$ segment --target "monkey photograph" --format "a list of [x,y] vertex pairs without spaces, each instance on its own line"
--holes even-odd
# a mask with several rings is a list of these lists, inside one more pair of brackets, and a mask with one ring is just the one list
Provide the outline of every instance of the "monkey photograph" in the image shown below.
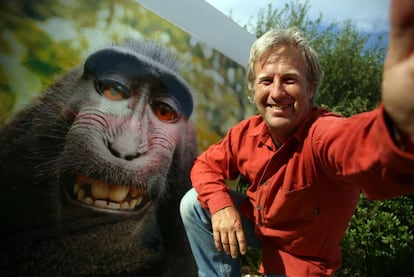
[[[98,274],[121,272],[144,272],[147,265],[154,262],[164,264],[173,271],[173,265],[183,263],[178,269],[188,268],[192,257],[185,245],[175,244],[186,241],[177,220],[170,211],[177,206],[178,199],[189,186],[187,173],[196,152],[196,140],[193,123],[189,118],[193,108],[191,91],[183,80],[174,70],[174,60],[165,53],[163,48],[151,43],[134,41],[124,45],[101,50],[88,57],[83,67],[77,68],[60,78],[35,101],[15,117],[0,133],[1,183],[5,185],[2,200],[2,206],[13,209],[11,213],[2,213],[2,220],[8,228],[1,229],[9,239],[4,244],[14,244],[19,247],[8,251],[9,263],[18,270],[28,268],[32,273],[53,272],[54,266],[70,267],[70,271],[89,274],[96,269],[88,269],[88,264],[98,265]],[[115,260],[117,256],[135,257],[129,262],[125,259]],[[20,264],[19,258],[31,260],[29,264]],[[47,255],[58,250],[65,250],[57,255]],[[168,264],[168,258],[174,258],[174,263]],[[188,261],[180,260],[187,256]]]
[[[179,200],[190,187],[189,172],[193,161],[199,151],[224,134],[225,128],[249,112],[244,106],[241,83],[244,76],[244,68],[132,1],[115,2],[111,1],[90,2],[76,1],[68,4],[64,1],[22,1],[2,1],[1,17],[0,94],[0,183],[2,190],[0,205],[1,229],[0,276],[196,276],[196,268],[178,212]],[[241,105],[233,110],[220,108],[226,106],[226,100]],[[225,80],[219,79],[212,72],[227,70]],[[97,43],[87,43],[92,33],[96,36]],[[125,35],[118,35],[123,25]],[[99,16],[93,20],[90,11]],[[214,126],[215,118],[223,118]],[[109,44],[102,36],[109,38]]]

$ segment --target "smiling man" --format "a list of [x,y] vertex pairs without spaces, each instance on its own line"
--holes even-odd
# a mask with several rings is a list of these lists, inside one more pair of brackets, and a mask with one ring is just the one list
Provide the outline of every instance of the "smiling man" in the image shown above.
[[[295,130],[301,125],[312,105],[315,88],[317,84],[313,79],[307,80],[307,69],[302,57],[296,48],[288,46],[272,51],[268,51],[257,61],[253,70],[258,75],[250,80],[254,86],[254,100],[261,116],[262,116],[268,127],[275,145],[280,145]],[[277,31],[271,31],[263,39],[267,37],[278,36]],[[319,80],[321,73],[319,67],[315,73],[315,79]]]
[[[414,1],[402,0],[391,3],[391,33],[382,89],[383,103],[375,110],[345,118],[315,106],[312,100],[322,76],[318,56],[298,29],[272,30],[266,33],[253,44],[247,69],[249,90],[260,114],[246,119],[230,129],[224,138],[199,156],[193,166],[191,173],[193,188],[182,199],[180,208],[182,217],[198,267],[199,276],[240,276],[238,253],[245,254],[248,245],[262,249],[261,271],[267,276],[331,276],[341,265],[340,242],[356,207],[360,191],[364,192],[370,199],[384,199],[414,192],[414,35]],[[224,182],[228,179],[236,179],[240,175],[250,184],[245,195],[241,195],[229,189]]]

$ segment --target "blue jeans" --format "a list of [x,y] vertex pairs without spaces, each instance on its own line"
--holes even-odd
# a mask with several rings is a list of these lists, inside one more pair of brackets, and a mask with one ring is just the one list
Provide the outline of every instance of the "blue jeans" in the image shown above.
[[[194,189],[190,189],[183,197],[180,204],[180,211],[183,222],[198,269],[198,277],[241,277],[241,271],[238,259],[234,259],[223,251],[218,252],[215,246],[213,236],[211,220],[211,215],[209,211],[202,208],[197,198],[197,193]],[[243,228],[248,246],[254,248],[261,249],[261,243],[254,233],[254,224],[242,215],[242,220]],[[236,207],[239,209],[242,199],[246,196],[231,190],[231,196]],[[264,275],[270,277],[275,277],[278,275]]]

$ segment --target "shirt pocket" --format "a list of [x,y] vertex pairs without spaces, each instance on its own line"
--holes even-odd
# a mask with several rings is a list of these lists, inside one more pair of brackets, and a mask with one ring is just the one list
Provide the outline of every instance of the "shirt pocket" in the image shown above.
[[295,187],[291,186],[289,191],[283,190],[283,186],[279,189],[275,195],[269,199],[267,199],[268,209],[266,217],[268,222],[268,227],[280,230],[292,231],[304,228],[312,223],[315,218],[319,215],[319,208],[318,201],[314,186],[310,184],[304,186],[300,185]]

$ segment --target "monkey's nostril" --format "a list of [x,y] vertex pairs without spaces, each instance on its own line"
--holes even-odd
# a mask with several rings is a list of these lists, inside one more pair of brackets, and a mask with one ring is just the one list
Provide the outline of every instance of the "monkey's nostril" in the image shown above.
[[114,155],[114,156],[119,158],[121,156],[119,152],[114,149],[113,148],[111,143],[109,146],[108,144],[108,149],[109,149],[112,155]]
[[124,157],[125,160],[130,161],[134,160],[134,159],[139,157],[139,156],[138,152],[136,155],[128,155]]

